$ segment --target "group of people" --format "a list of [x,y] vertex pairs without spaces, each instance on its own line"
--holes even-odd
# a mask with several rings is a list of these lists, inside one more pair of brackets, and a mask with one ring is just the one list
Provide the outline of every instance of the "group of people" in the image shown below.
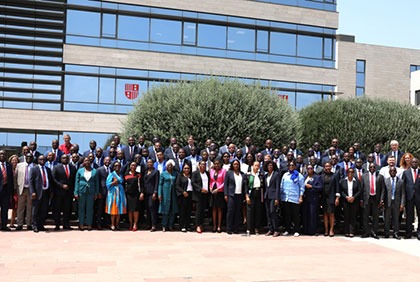
[[[89,144],[90,149],[81,153],[77,144],[72,144],[70,135],[65,135],[63,145],[53,139],[51,149],[44,154],[40,154],[34,141],[22,148],[22,156],[13,155],[8,159],[5,151],[0,149],[0,189],[1,231],[22,230],[25,223],[28,229],[38,232],[45,230],[45,220],[51,207],[55,225],[54,230],[71,229],[70,220],[73,205],[77,202],[77,213],[80,230],[102,229],[108,227],[112,230],[120,230],[121,215],[126,213],[130,231],[138,230],[140,214],[145,208],[148,230],[157,231],[160,213],[162,231],[172,231],[178,215],[179,230],[186,232],[191,230],[192,211],[195,210],[195,229],[199,234],[204,231],[205,211],[208,210],[213,232],[222,232],[222,226],[228,234],[241,232],[243,225],[246,235],[265,233],[266,236],[313,235],[324,232],[324,236],[335,236],[337,216],[343,219],[345,236],[352,237],[356,234],[358,226],[363,228],[362,237],[378,238],[379,215],[384,212],[384,237],[401,238],[399,229],[402,212],[406,215],[405,238],[411,238],[413,232],[414,212],[416,207],[418,218],[420,211],[420,182],[418,172],[418,159],[409,153],[402,152],[396,139],[390,142],[391,151],[383,155],[381,144],[375,145],[374,152],[366,155],[360,151],[360,144],[356,143],[345,151],[340,149],[337,138],[333,139],[329,148],[323,152],[319,142],[315,142],[305,155],[298,149],[296,139],[281,148],[274,148],[272,140],[267,139],[262,150],[254,146],[251,137],[245,137],[243,146],[239,149],[228,136],[223,146],[219,147],[210,139],[206,140],[203,150],[199,149],[193,136],[189,136],[186,146],[180,146],[175,137],[171,138],[169,147],[164,148],[159,138],[153,138],[151,146],[146,146],[145,136],[129,137],[126,145],[121,144],[119,135],[115,135],[109,147],[101,149],[93,139]],[[13,211],[8,227],[8,207]],[[322,212],[323,229],[320,218],[320,208]],[[416,235],[420,241],[420,227]]]

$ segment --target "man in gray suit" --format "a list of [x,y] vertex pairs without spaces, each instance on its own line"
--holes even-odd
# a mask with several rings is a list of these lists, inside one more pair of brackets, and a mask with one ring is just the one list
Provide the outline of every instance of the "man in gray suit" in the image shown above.
[[391,221],[392,216],[393,233],[393,237],[398,240],[401,239],[398,233],[399,231],[399,214],[403,211],[405,203],[405,194],[404,183],[401,179],[396,176],[397,172],[396,166],[389,169],[390,178],[385,179],[385,184],[384,203],[385,207],[384,218],[385,222],[384,231],[384,238],[389,238],[389,234]]
[[25,209],[26,211],[26,220],[25,220],[28,230],[32,229],[31,222],[32,224],[32,199],[31,195],[29,191],[29,175],[30,171],[34,165],[33,162],[33,156],[30,152],[25,155],[25,162],[18,163],[16,168],[15,181],[15,189],[17,193],[18,197],[17,222],[18,226],[17,226],[16,230],[22,230],[23,228]]
[[[384,189],[384,177],[376,172],[376,167],[372,162],[369,166],[369,171],[365,173],[362,177],[363,200],[364,214],[364,233],[361,238],[366,238],[370,236],[376,239],[380,239],[377,235],[379,219],[379,205],[383,205]],[[373,225],[370,229],[369,223],[369,216],[372,216]]]

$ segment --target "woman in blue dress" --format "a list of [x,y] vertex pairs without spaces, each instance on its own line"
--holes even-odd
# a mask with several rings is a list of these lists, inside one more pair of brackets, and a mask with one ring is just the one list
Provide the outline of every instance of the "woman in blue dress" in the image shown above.
[[108,191],[106,203],[106,207],[105,212],[111,215],[111,230],[119,230],[120,215],[126,213],[126,209],[127,205],[126,198],[123,186],[123,179],[120,175],[121,165],[119,162],[115,162],[113,166],[113,171],[108,175],[107,179],[106,184]]

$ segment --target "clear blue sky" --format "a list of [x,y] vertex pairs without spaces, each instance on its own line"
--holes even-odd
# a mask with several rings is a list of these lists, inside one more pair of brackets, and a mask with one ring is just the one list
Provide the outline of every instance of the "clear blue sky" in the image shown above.
[[356,42],[397,47],[420,49],[420,27],[419,23],[420,13],[420,0],[402,0],[398,1],[394,0],[337,0],[339,16],[339,25],[338,34],[346,34],[355,36]]

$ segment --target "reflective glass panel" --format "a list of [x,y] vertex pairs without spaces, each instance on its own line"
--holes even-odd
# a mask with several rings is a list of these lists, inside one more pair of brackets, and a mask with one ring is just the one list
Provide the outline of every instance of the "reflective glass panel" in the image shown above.
[[188,22],[184,22],[183,25],[183,44],[186,45],[196,45],[196,37],[197,25],[196,23]]
[[206,24],[198,24],[198,46],[205,47],[218,48],[225,49],[226,47],[226,28],[225,26],[221,26]]
[[299,110],[316,102],[321,101],[322,101],[322,96],[321,94],[317,94],[305,93],[297,92],[296,97],[296,110]]
[[65,101],[85,102],[96,103],[98,100],[98,77],[81,76],[71,75],[65,75],[65,89],[64,93]]
[[90,36],[99,37],[100,33],[100,13],[83,11],[68,10],[67,15],[67,33],[72,34]]
[[297,55],[301,57],[316,58],[322,59],[323,55],[323,39],[320,37],[311,36],[303,35],[298,35],[298,51]]
[[181,44],[181,33],[182,23],[179,21],[170,20],[156,19],[151,19],[150,37],[150,41],[155,42],[173,44]]
[[118,38],[123,39],[133,40],[140,41],[149,41],[149,18],[136,17],[132,16],[118,15]]
[[114,14],[103,14],[102,17],[102,36],[104,37],[108,37],[115,38],[116,36],[116,15]]
[[270,53],[294,56],[296,55],[296,36],[295,34],[285,33],[275,32],[271,32],[270,35]]
[[254,29],[250,29],[233,27],[228,27],[228,49],[245,51],[254,52],[255,50],[255,31]]
[[258,30],[257,33],[257,50],[255,51],[260,52],[267,53],[268,51],[268,31],[260,30]]

